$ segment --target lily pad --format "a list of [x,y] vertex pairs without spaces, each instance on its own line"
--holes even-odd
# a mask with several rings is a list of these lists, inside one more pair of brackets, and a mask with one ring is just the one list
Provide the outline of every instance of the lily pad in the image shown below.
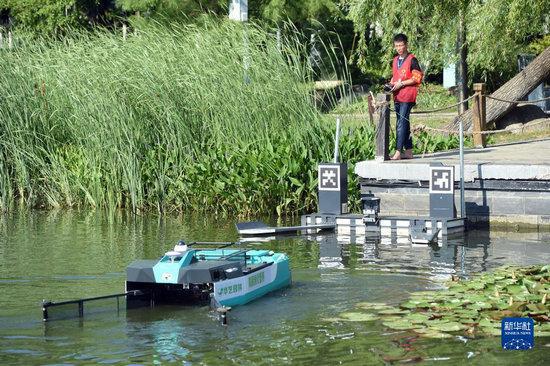
[[431,297],[437,297],[437,293],[434,293],[434,291],[419,291],[411,294],[411,298],[415,298],[418,297],[424,299],[422,298]]
[[417,305],[421,302],[413,301],[408,301],[400,305],[402,308],[411,309],[415,309],[419,306]]
[[[383,324],[389,328],[399,330],[413,329],[417,333],[433,338],[450,337],[449,332],[463,331],[471,335],[476,334],[500,336],[501,319],[505,317],[531,317],[536,323],[535,330],[536,336],[550,336],[550,295],[550,265],[542,267],[538,266],[520,267],[509,266],[500,268],[491,273],[482,274],[469,280],[465,279],[455,280],[447,283],[448,287],[447,291],[423,291],[411,294],[408,301],[404,302],[398,307],[380,303],[361,303],[356,306],[360,308],[375,311],[378,315],[360,313],[357,321],[370,320],[378,317],[383,319]],[[356,316],[343,313],[339,321],[350,321]]]
[[365,302],[361,302],[356,304],[356,307],[369,310],[380,310],[385,309],[390,307],[390,306],[384,303],[375,303]]
[[490,299],[486,296],[481,294],[474,294],[468,293],[466,297],[465,295],[465,299],[469,301],[471,303],[482,302],[486,302]]
[[403,315],[408,314],[411,312],[408,310],[403,310],[395,308],[389,308],[391,309],[386,309],[377,311],[378,314],[383,315]]
[[405,319],[411,322],[411,323],[415,323],[420,324],[418,323],[423,323],[429,320],[430,316],[426,314],[420,313],[413,313],[408,315],[403,319]]
[[459,308],[463,305],[461,303],[451,302],[446,302],[439,305],[440,308],[449,309],[454,309]]
[[462,330],[467,328],[463,324],[456,322],[437,322],[433,321],[435,322],[430,322],[426,323],[431,329],[435,329],[436,331],[447,332],[453,332]]
[[490,328],[488,327],[497,328],[500,330],[501,326],[501,323],[499,322],[491,321],[491,320],[487,318],[484,318],[479,321],[479,326],[485,328]]
[[478,317],[479,313],[477,310],[473,309],[458,309],[460,310],[456,310],[454,313],[461,318],[467,318],[474,319]]
[[526,311],[527,302],[513,302],[513,303],[508,309],[512,311],[523,312],[525,309]]
[[483,327],[479,329],[485,334],[488,335],[496,336],[500,336],[501,334],[501,330],[496,328],[490,327]]
[[477,290],[483,290],[485,288],[485,284],[480,282],[473,282],[468,285],[467,288]]
[[548,309],[545,305],[538,303],[539,304],[535,304],[531,303],[527,305],[527,309],[529,313],[534,314],[538,314],[536,315],[542,314],[546,314],[550,313],[550,309]]
[[507,293],[514,295],[524,294],[528,294],[529,292],[525,286],[521,285],[510,285],[505,288],[505,289]]
[[448,334],[443,332],[439,332],[434,330],[423,332],[418,334],[422,337],[433,339],[438,339],[451,338],[452,336]]
[[417,326],[410,322],[402,320],[396,320],[394,321],[387,321],[383,322],[383,325],[389,328],[396,330],[404,330],[413,329]]
[[550,323],[543,323],[541,324],[536,324],[534,327],[534,331],[537,332],[550,332]]
[[474,310],[485,310],[490,309],[494,306],[490,303],[486,302],[477,302],[466,305],[467,309]]
[[344,319],[342,320],[348,321],[359,322],[372,321],[378,319],[376,315],[368,313],[352,312],[346,312],[348,313],[344,313],[340,314],[340,317]]
[[327,318],[321,318],[321,321],[326,322],[334,323],[337,322],[347,321],[347,320],[342,318],[336,317],[331,317]]
[[508,309],[510,305],[508,304],[510,303],[506,302],[501,301],[493,303],[493,305],[496,309],[500,310],[504,310]]

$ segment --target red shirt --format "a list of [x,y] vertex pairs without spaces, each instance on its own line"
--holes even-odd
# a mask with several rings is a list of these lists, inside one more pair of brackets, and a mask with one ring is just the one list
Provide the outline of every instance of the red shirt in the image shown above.
[[409,53],[402,63],[400,67],[398,67],[398,55],[394,58],[392,67],[393,73],[391,83],[395,84],[399,81],[403,81],[412,79],[416,82],[412,85],[404,86],[398,90],[393,92],[394,101],[399,102],[411,102],[415,103],[418,92],[418,88],[422,80],[422,72],[411,68],[411,63],[415,56]]

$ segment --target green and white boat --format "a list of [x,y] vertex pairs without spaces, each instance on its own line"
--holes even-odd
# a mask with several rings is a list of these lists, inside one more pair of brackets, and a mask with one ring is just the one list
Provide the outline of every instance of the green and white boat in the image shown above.
[[188,244],[181,241],[172,250],[168,252],[159,260],[139,260],[130,264],[127,268],[126,292],[138,291],[145,296],[128,297],[129,306],[132,307],[132,302],[150,301],[154,303],[159,302],[200,302],[212,301],[216,306],[231,307],[248,303],[270,292],[289,286],[291,282],[291,273],[287,254],[264,250],[230,249],[226,247],[235,243],[230,243],[215,249],[194,249],[197,244],[213,244],[205,242],[196,242]]

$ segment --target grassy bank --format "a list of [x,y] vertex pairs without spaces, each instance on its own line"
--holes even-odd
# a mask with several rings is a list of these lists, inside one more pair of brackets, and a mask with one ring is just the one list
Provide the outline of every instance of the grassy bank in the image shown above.
[[[316,209],[317,163],[332,159],[334,126],[314,108],[312,74],[307,62],[307,44],[297,39],[284,39],[282,51],[278,49],[274,35],[251,24],[246,27],[232,22],[208,21],[201,25],[147,25],[130,34],[125,42],[120,35],[107,32],[76,34],[62,41],[18,39],[13,50],[1,49],[0,86],[0,206],[4,211],[17,202],[29,207],[75,207],[128,208],[135,212],[146,210],[189,210],[246,215],[275,213],[290,214]],[[351,209],[357,209],[359,194],[353,170],[355,162],[374,157],[374,128],[366,124],[347,125],[341,140],[341,160],[348,162]],[[418,138],[416,153],[454,147],[457,143],[425,135]]]
[[[82,206],[166,210],[189,209],[250,214],[261,212],[294,212],[315,206],[316,163],[331,157],[333,132],[312,105],[308,88],[310,72],[302,61],[303,51],[299,43],[288,39],[282,52],[278,52],[274,36],[252,25],[245,30],[239,24],[210,22],[203,26],[148,26],[124,41],[112,33],[79,34],[62,42],[38,41],[19,42],[13,51],[3,50],[0,66],[0,87],[3,91],[0,106],[0,176],[1,206],[5,209],[18,200],[31,207],[69,207]],[[364,128],[342,138],[342,157],[350,161],[372,157],[372,130]],[[250,65],[245,75],[242,59],[247,59]]]

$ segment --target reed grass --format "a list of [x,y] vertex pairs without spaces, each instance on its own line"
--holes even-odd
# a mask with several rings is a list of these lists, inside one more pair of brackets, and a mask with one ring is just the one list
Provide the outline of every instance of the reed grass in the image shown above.
[[[88,34],[79,33],[61,41],[29,39],[19,41],[15,49],[0,51],[0,205],[5,210],[16,202],[32,207],[84,207],[127,208],[135,212],[143,210],[195,210],[249,215],[259,213],[293,213],[316,208],[316,167],[319,161],[329,161],[333,147],[333,130],[313,106],[311,94],[311,71],[305,61],[305,45],[289,37],[279,50],[273,35],[251,24],[247,26],[231,22],[208,21],[201,25],[147,25],[123,41],[121,35],[105,31]],[[341,139],[342,158],[352,163],[373,156],[373,130],[368,127],[362,127]],[[356,187],[350,187],[351,193],[357,196]],[[243,60],[250,65],[245,72]]]

